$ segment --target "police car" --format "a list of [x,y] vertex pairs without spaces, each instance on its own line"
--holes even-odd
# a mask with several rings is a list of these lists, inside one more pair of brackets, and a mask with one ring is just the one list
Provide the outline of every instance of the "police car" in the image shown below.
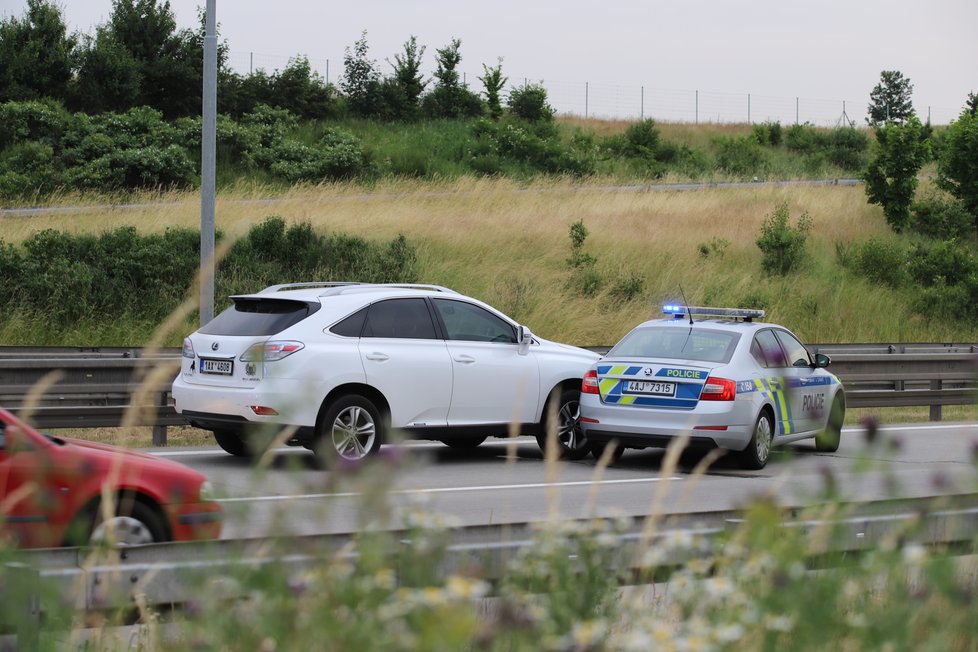
[[587,372],[582,382],[580,425],[596,458],[613,441],[618,455],[623,448],[664,447],[680,435],[690,435],[690,447],[721,448],[736,452],[745,468],[760,469],[767,463],[772,446],[814,437],[817,451],[837,451],[845,409],[845,394],[839,379],[825,369],[831,363],[828,355],[812,354],[790,331],[779,325],[761,322],[764,310],[664,305],[666,318],[644,322],[630,332]]

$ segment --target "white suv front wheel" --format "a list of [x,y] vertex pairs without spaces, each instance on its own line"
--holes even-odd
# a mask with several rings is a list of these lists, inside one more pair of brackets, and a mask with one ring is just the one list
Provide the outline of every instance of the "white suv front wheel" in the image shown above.
[[317,437],[315,452],[320,461],[329,464],[338,460],[359,461],[376,452],[380,447],[382,436],[382,424],[380,414],[375,405],[367,398],[357,395],[347,395],[339,398],[333,402],[324,414]]
[[[587,456],[590,450],[586,437],[580,426],[580,390],[567,388],[552,390],[537,436],[538,445],[546,456],[548,437],[555,436],[558,456],[562,459],[579,460]],[[555,418],[551,422],[551,414]]]

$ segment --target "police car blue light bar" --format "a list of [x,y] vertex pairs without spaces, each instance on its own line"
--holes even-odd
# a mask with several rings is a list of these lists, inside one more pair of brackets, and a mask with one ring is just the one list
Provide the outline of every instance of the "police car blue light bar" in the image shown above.
[[663,305],[662,310],[664,314],[672,315],[677,318],[681,318],[688,315],[704,317],[705,316],[741,318],[747,320],[760,319],[764,317],[765,311],[760,309],[728,308],[693,306],[671,305]]

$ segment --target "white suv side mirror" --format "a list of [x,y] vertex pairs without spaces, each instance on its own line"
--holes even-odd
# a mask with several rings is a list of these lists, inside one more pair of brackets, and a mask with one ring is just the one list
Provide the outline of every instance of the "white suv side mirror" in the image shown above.
[[533,336],[531,331],[526,327],[520,324],[517,329],[517,335],[518,351],[520,355],[526,355],[529,349]]

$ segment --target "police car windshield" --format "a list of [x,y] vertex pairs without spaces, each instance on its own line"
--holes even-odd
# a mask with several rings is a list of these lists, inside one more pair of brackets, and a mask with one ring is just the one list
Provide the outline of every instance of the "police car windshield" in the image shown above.
[[635,357],[677,359],[719,363],[729,363],[740,337],[739,333],[684,326],[680,327],[647,327],[634,330],[624,337],[607,355],[626,358]]

